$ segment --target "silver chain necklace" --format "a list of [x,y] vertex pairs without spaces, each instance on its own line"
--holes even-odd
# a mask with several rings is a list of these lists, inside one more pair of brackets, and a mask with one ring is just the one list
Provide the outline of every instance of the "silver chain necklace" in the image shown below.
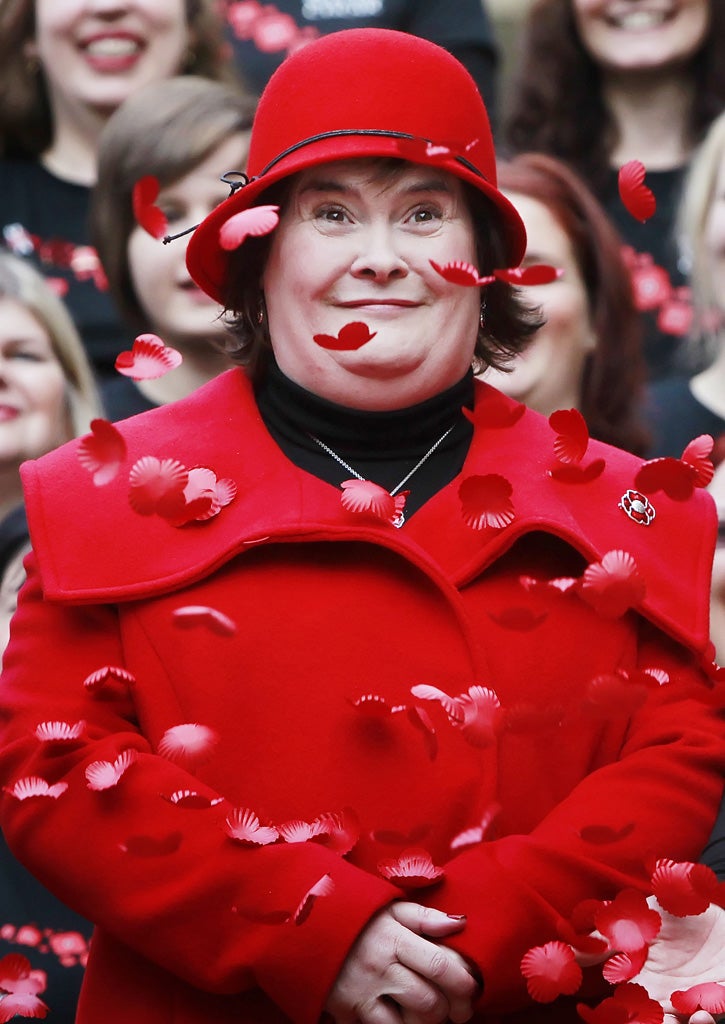
[[[396,486],[388,492],[393,497],[399,492],[410,479],[424,464],[430,458],[455,427],[454,423],[442,434],[416,464]],[[365,477],[354,469],[347,463],[332,449],[319,438],[310,433],[309,437],[322,449],[354,477],[361,481],[367,481]],[[402,508],[396,515],[393,525],[399,529],[405,522],[405,515]]]

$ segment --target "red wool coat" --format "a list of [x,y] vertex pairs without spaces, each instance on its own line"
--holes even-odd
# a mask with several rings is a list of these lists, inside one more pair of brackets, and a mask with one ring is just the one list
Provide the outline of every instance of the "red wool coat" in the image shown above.
[[[314,1023],[354,938],[378,909],[407,892],[408,878],[385,877],[385,865],[411,848],[423,851],[443,874],[411,896],[469,919],[453,944],[479,965],[485,982],[478,1020],[569,1020],[560,1002],[544,1008],[529,998],[518,966],[527,949],[558,937],[560,924],[583,898],[611,899],[627,885],[646,891],[653,857],[695,860],[714,819],[725,765],[725,734],[715,686],[706,682],[708,583],[716,526],[710,499],[698,490],[688,501],[650,494],[656,514],[649,526],[631,519],[619,506],[641,463],[593,441],[577,467],[558,463],[548,421],[477,384],[474,438],[462,474],[399,528],[341,506],[340,491],[293,466],[267,434],[242,372],[230,371],[186,400],[119,424],[128,451],[115,479],[97,487],[72,444],[23,469],[35,555],[12,629],[2,687],[2,825],[16,854],[68,903],[97,923],[79,1016],[81,1024]],[[129,503],[129,468],[144,456],[173,458],[236,482],[238,495],[213,518],[178,527],[158,515],[140,515]],[[256,822],[279,836],[264,846],[231,838],[226,823]]]

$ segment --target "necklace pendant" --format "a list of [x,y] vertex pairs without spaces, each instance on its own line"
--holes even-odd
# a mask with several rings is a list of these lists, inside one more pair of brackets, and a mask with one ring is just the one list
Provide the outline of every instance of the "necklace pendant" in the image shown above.
[[405,515],[402,509],[395,512],[395,514],[391,521],[393,526],[396,528],[400,528],[404,525],[405,521]]

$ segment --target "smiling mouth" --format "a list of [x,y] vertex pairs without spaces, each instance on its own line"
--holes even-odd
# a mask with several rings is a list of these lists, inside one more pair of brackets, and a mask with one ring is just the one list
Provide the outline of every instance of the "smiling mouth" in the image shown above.
[[12,407],[7,405],[0,405],[0,422],[6,422],[15,419],[20,415],[20,411],[16,407]]
[[667,11],[644,10],[636,10],[626,11],[617,16],[611,16],[607,20],[613,27],[629,31],[645,31],[658,28],[670,20],[670,15]]
[[397,299],[384,299],[379,297],[343,302],[339,304],[342,308],[352,309],[363,308],[415,308],[421,304],[415,300]]

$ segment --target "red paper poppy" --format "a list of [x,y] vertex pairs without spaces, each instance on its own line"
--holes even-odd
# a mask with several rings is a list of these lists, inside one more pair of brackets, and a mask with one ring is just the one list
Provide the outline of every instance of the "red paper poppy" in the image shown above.
[[639,160],[631,160],[621,167],[618,174],[618,184],[619,194],[623,204],[627,210],[634,218],[643,223],[653,215],[656,209],[656,200],[654,194],[644,183],[646,172],[645,166]]
[[474,265],[464,261],[452,261],[442,266],[430,259],[429,261],[434,270],[449,283],[468,287],[483,286],[491,283],[495,280],[494,276],[481,277]]
[[83,684],[86,690],[92,693],[97,693],[113,683],[120,683],[125,686],[131,686],[135,684],[136,680],[134,675],[124,668],[117,666],[104,666],[104,667],[90,674],[84,679]]
[[501,529],[511,524],[516,517],[511,499],[513,487],[506,478],[498,474],[488,474],[470,476],[463,480],[459,488],[459,495],[464,523],[472,529],[481,530],[486,528]]
[[148,516],[177,508],[180,500],[183,504],[183,492],[188,480],[188,471],[179,461],[171,458],[159,459],[153,456],[144,456],[133,465],[129,477],[130,486],[129,499],[132,508],[139,514]]
[[672,284],[668,273],[666,269],[654,263],[652,256],[647,253],[640,253],[635,255],[635,259],[630,270],[630,275],[634,296],[634,302],[637,309],[642,312],[651,312],[658,309],[667,302],[672,292]]
[[160,189],[159,180],[154,175],[147,175],[137,180],[133,187],[132,194],[132,207],[134,216],[137,223],[154,238],[159,239],[165,235],[168,229],[168,221],[166,216],[156,204]]
[[126,446],[122,435],[113,424],[103,419],[98,418],[91,421],[91,432],[80,441],[77,450],[79,462],[93,476],[93,483],[97,486],[102,486],[114,479],[126,457]]
[[371,481],[352,479],[342,483],[341,503],[344,509],[350,512],[368,514],[394,525],[403,511],[408,492],[402,492],[394,497],[385,489]]
[[589,565],[581,578],[579,591],[583,599],[599,614],[607,618],[617,618],[623,615],[628,609],[641,603],[645,595],[645,584],[637,569],[636,563],[631,554],[620,550],[614,550],[607,553],[600,562]]
[[376,336],[377,332],[370,332],[368,325],[360,321],[352,321],[341,328],[338,335],[317,334],[313,335],[313,340],[322,348],[335,351],[355,351],[370,341]]
[[577,464],[557,464],[549,470],[549,475],[554,479],[560,482],[570,484],[585,484],[591,482],[601,475],[605,468],[605,460],[597,457],[585,466]]
[[411,694],[419,700],[428,701],[438,703],[443,709],[451,721],[456,724],[462,724],[464,716],[463,707],[458,697],[453,697],[436,687],[428,684],[418,684],[411,687]]
[[132,749],[128,749],[120,754],[113,762],[102,760],[94,761],[86,767],[85,774],[88,788],[95,791],[102,791],[116,786],[124,774],[137,760],[138,752]]
[[216,634],[225,637],[229,637],[237,634],[237,626],[231,618],[218,610],[207,606],[191,605],[175,609],[172,613],[172,620],[177,627],[186,629],[200,627],[207,629]]
[[276,228],[279,222],[279,206],[273,205],[262,205],[234,214],[226,220],[219,230],[219,243],[222,249],[229,251],[236,249],[249,237],[259,237],[270,233]]
[[714,473],[714,467],[710,458],[714,445],[714,440],[710,435],[704,434],[693,439],[686,447],[680,459],[665,457],[647,461],[640,468],[635,479],[636,486],[646,492],[664,491],[672,500],[688,500],[696,488],[707,487]]
[[450,843],[450,849],[453,851],[464,849],[483,842],[501,808],[499,804],[493,803],[488,807],[479,824],[463,831],[455,836]]
[[297,907],[291,916],[295,925],[301,925],[307,920],[317,899],[330,895],[334,892],[335,886],[330,874],[329,873],[322,876],[305,894]]
[[481,428],[501,429],[511,427],[522,418],[526,411],[526,407],[522,403],[509,404],[509,400],[497,391],[486,392],[484,398],[478,401],[474,411],[464,407],[460,410],[468,421]]
[[243,845],[250,846],[264,846],[275,842],[279,837],[279,831],[272,826],[262,826],[257,815],[249,809],[235,808],[227,818],[225,824],[225,831],[228,836]]
[[194,790],[186,789],[182,789],[174,792],[168,797],[163,797],[170,803],[183,809],[196,810],[205,810],[217,805],[223,801],[222,797],[211,798]]
[[51,785],[45,780],[37,776],[32,776],[19,779],[12,787],[4,787],[5,791],[21,801],[36,797],[45,797],[57,799],[68,789],[68,783],[62,782]]
[[664,1011],[660,1003],[650,997],[646,989],[641,985],[630,982],[618,986],[613,995],[594,1008],[589,1007],[584,1004],[577,1004],[577,1013],[588,1024],[662,1024],[664,1017]]
[[608,959],[602,968],[602,974],[605,980],[613,985],[628,982],[639,974],[644,966],[648,953],[648,947],[645,946],[638,950],[625,953],[618,953]]
[[172,761],[199,764],[209,759],[217,742],[217,735],[211,728],[197,723],[186,723],[169,728],[164,734],[159,742],[158,753]]
[[525,954],[521,961],[520,970],[526,981],[528,991],[531,998],[538,1002],[545,1003],[551,1002],[561,995],[571,995],[579,989],[582,981],[582,971],[571,948],[561,941],[553,940],[542,946],[534,947]]
[[670,295],[660,308],[657,318],[657,327],[663,333],[680,337],[690,334],[694,321],[694,309],[692,300],[691,289],[686,287],[673,288]]
[[691,987],[685,990],[674,991],[671,996],[671,1001],[674,1009],[679,1013],[689,1016],[700,1010],[713,1014],[725,1013],[725,985],[715,982],[706,982]]
[[330,812],[320,815],[312,824],[314,833],[313,840],[343,856],[353,849],[359,838],[360,828],[357,816],[349,808],[343,811],[334,813]]
[[35,732],[36,737],[43,742],[71,742],[79,739],[84,735],[86,727],[86,722],[81,720],[72,725],[66,722],[60,721],[50,721],[41,723],[36,727]]
[[177,851],[181,845],[183,837],[181,832],[176,831],[162,836],[136,835],[131,836],[118,844],[119,849],[124,853],[141,858],[152,858],[169,856]]
[[310,823],[301,819],[294,819],[279,825],[278,829],[280,837],[286,842],[291,844],[304,843],[309,841],[316,837],[319,833],[319,822]]
[[117,357],[115,363],[115,368],[119,373],[136,381],[155,379],[159,378],[180,365],[183,360],[181,353],[177,350],[165,344],[160,338],[153,334],[141,334],[135,339],[131,350],[120,353]]
[[435,866],[429,853],[421,849],[410,849],[402,852],[399,857],[380,861],[378,865],[378,871],[383,877],[402,888],[407,889],[414,889],[428,887],[438,882],[444,875],[443,868]]
[[687,862],[678,862],[667,859],[657,860],[651,879],[652,891],[661,907],[669,913],[677,917],[694,916],[704,913],[715,899],[719,886],[718,879],[714,872],[706,865]]
[[501,722],[501,706],[498,698],[494,691],[488,688],[474,685],[468,689],[467,693],[456,699],[463,712],[462,722],[458,723],[465,738],[473,745],[477,747],[484,747],[490,745],[494,740]]
[[0,1001],[0,1022],[9,1022],[17,1016],[28,1018],[42,1019],[47,1016],[49,1009],[43,1001],[38,998],[38,994],[46,989],[46,973],[42,970],[33,970],[27,958],[20,953],[11,953],[0,959],[0,988],[5,994]]
[[582,414],[574,408],[566,410],[557,410],[549,416],[548,422],[557,435],[554,442],[554,452],[558,461],[566,464],[579,463],[586,453],[589,442],[589,430]]
[[525,267],[507,268],[494,270],[494,278],[515,286],[532,286],[549,284],[561,277],[563,272],[560,268],[545,264],[532,264]]
[[662,920],[656,910],[650,908],[643,893],[632,889],[625,889],[619,893],[614,900],[601,907],[595,916],[595,924],[597,929],[609,942],[611,948],[620,952],[634,953],[646,947],[655,939],[661,928]]

